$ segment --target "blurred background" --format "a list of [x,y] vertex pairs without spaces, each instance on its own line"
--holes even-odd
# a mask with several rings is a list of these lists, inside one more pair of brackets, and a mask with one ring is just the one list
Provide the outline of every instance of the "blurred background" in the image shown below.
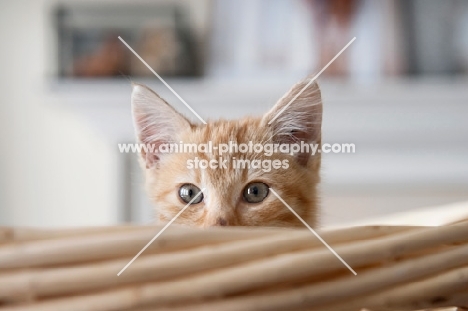
[[265,112],[299,79],[318,71],[353,38],[358,38],[319,78],[324,102],[323,141],[333,143],[355,143],[356,154],[323,155],[321,204],[323,209],[322,224],[326,226],[468,199],[468,2],[461,0],[283,0],[109,1],[2,0],[0,12],[0,65],[1,73],[0,96],[0,225],[35,226],[108,225],[125,222],[146,223],[152,222],[153,212],[143,190],[143,178],[134,155],[120,154],[116,144],[134,141],[130,107],[130,81],[148,84],[188,117],[195,120],[190,112],[116,37],[121,36],[205,119],[220,117],[232,118]]

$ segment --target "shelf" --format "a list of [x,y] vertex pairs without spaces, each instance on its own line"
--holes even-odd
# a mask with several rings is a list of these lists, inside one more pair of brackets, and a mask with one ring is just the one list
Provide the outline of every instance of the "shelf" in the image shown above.
[[[415,184],[428,181],[461,184],[468,182],[468,125],[465,118],[468,114],[468,91],[466,78],[447,80],[392,80],[366,84],[356,84],[330,80],[320,81],[324,103],[323,142],[354,143],[356,147],[356,155],[323,155],[324,182],[334,184],[410,183]],[[203,118],[236,118],[248,115],[260,115],[269,109],[275,102],[296,80],[289,78],[284,80],[272,79],[229,80],[191,79],[166,80]],[[125,79],[109,80],[64,80],[54,81],[50,88],[63,104],[78,112],[113,144],[134,141],[130,107],[131,83]],[[134,79],[139,83],[147,84],[159,93],[178,110],[195,120],[188,109],[157,79]]]

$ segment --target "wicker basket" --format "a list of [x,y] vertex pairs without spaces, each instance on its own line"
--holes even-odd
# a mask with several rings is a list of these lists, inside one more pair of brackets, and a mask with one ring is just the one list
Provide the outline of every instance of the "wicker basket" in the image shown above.
[[96,311],[121,310],[191,310],[215,311],[224,310],[360,310],[364,308],[372,310],[405,310],[468,305],[468,222],[439,227],[414,227],[382,226],[355,227],[319,232],[320,236],[357,272],[356,276],[308,230],[257,228],[226,228],[203,230],[171,226],[157,239],[118,277],[117,274],[155,235],[162,228],[129,226],[56,230],[47,230],[16,228],[0,228],[0,310],[45,310],[49,311],[64,310]]

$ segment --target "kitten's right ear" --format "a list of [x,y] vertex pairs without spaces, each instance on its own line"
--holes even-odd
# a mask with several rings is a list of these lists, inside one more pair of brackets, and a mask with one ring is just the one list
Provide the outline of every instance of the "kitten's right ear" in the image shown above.
[[148,87],[140,84],[133,84],[132,87],[133,88],[131,98],[133,118],[136,134],[139,142],[147,145],[153,148],[154,152],[146,152],[143,148],[141,154],[146,163],[146,168],[151,168],[155,166],[161,157],[158,152],[160,144],[169,143],[173,143],[177,141],[179,133],[191,127],[190,122],[173,108],[162,98]]

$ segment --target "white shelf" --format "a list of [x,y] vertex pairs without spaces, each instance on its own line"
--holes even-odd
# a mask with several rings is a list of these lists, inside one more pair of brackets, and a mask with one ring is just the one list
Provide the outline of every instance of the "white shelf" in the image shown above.
[[[399,80],[368,84],[351,84],[338,81],[323,81],[321,86],[324,103],[323,142],[343,142],[356,144],[356,155],[324,155],[323,170],[324,182],[334,184],[402,184],[439,183],[468,184],[468,91],[466,80]],[[168,80],[167,82],[204,118],[235,118],[247,115],[260,115],[271,107],[275,102],[295,81],[289,78],[284,81],[272,80],[267,81],[190,79],[182,80]],[[133,141],[134,137],[130,111],[130,82],[125,79],[115,80],[64,80],[53,84],[51,89],[63,104],[80,113],[100,132],[106,136],[111,144]],[[188,109],[156,79],[138,81],[150,85],[180,111],[195,120]]]

